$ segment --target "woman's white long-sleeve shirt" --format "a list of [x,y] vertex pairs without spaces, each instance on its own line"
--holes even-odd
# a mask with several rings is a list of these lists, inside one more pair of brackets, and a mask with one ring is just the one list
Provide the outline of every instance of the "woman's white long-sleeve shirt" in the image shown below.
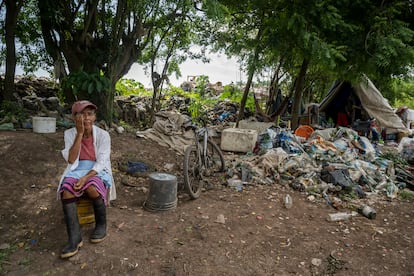
[[[96,158],[96,162],[92,169],[98,173],[108,173],[111,179],[111,183],[106,183],[110,185],[109,190],[109,200],[113,200],[116,199],[116,190],[114,182],[113,177],[110,158],[111,148],[111,141],[110,136],[108,132],[94,125],[93,126],[93,143],[95,151]],[[65,146],[62,152],[62,156],[68,163],[69,151],[73,144],[76,138],[77,132],[76,128],[72,128],[64,131],[64,140]],[[68,172],[73,170],[77,168],[79,163],[79,152],[76,160],[71,165],[69,162],[60,180],[58,188],[58,192],[65,176]]]

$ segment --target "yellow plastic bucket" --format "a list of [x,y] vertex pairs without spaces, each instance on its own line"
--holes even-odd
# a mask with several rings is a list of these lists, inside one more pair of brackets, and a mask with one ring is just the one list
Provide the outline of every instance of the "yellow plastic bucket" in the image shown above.
[[81,198],[78,202],[77,208],[79,224],[82,225],[94,223],[95,221],[94,211],[92,201],[88,199]]

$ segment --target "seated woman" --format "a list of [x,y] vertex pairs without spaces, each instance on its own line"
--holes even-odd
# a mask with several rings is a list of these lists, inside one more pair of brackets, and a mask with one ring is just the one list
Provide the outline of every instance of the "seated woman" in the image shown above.
[[108,202],[107,196],[109,187],[114,188],[110,158],[111,147],[110,136],[108,132],[94,125],[96,118],[96,105],[89,101],[76,101],[72,107],[72,117],[76,126],[65,131],[64,136],[65,147],[61,152],[68,165],[61,179],[58,190],[62,203],[68,238],[68,244],[62,249],[61,258],[68,258],[76,254],[81,246],[83,245],[77,213],[77,200],[81,197],[87,197],[92,200],[95,217],[95,228],[90,238],[91,243],[97,243],[103,241],[106,236],[106,205]]

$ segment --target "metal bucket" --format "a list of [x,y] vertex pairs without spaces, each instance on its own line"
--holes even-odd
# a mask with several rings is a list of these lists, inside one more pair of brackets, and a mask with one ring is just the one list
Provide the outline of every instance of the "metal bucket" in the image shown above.
[[150,182],[149,193],[147,198],[143,205],[146,210],[151,211],[163,211],[170,210],[176,208],[177,204],[177,180],[176,176],[170,174],[164,173],[153,173],[149,175]]

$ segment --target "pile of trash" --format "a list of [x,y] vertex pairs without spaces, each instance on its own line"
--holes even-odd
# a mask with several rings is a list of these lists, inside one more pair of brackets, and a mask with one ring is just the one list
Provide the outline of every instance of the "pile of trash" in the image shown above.
[[[347,193],[353,197],[363,198],[373,194],[383,194],[392,199],[397,197],[400,189],[407,188],[414,189],[413,176],[409,171],[405,170],[404,166],[384,157],[383,151],[391,152],[385,145],[372,144],[367,137],[359,136],[356,131],[344,127],[315,130],[307,139],[297,136],[288,129],[277,127],[271,127],[259,135],[258,142],[253,154],[245,155],[230,161],[229,165],[232,178],[228,180],[229,185],[237,179],[244,184],[268,184],[279,183],[283,185],[287,185],[296,190],[305,191],[311,194],[317,194],[322,196],[329,202],[329,193]],[[401,150],[398,154],[412,158],[414,149],[414,139],[406,137],[400,143]]]

